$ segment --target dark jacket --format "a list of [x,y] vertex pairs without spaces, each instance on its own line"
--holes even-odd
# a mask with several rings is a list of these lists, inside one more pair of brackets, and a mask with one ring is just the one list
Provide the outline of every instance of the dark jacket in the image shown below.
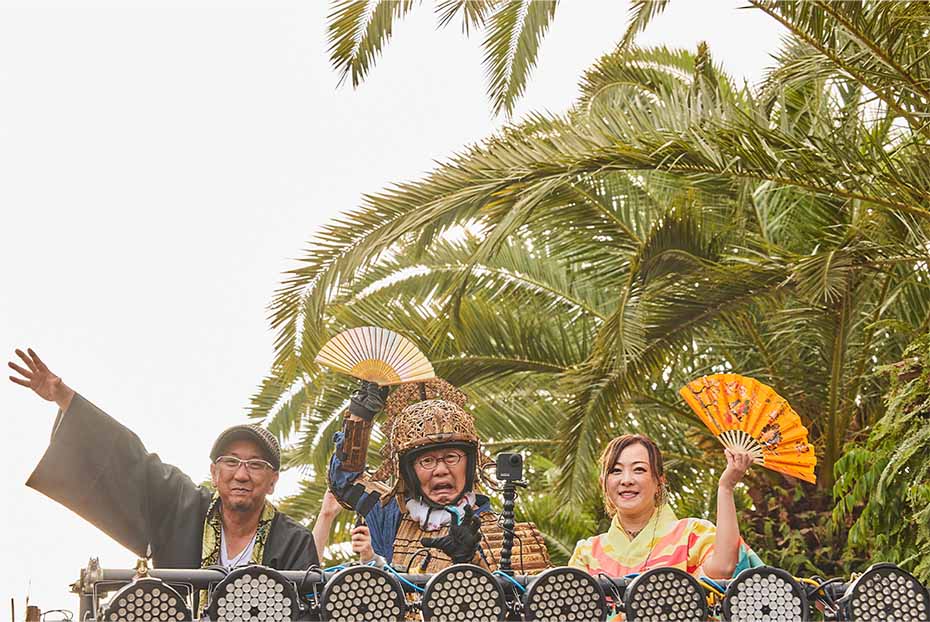
[[[159,568],[200,568],[204,523],[212,495],[210,491],[193,483],[191,479],[174,466],[164,464],[156,454],[149,453],[135,434],[76,393],[68,410],[58,415],[49,447],[26,484],[69,508],[93,524],[140,557],[145,556],[149,544],[155,566]],[[312,535],[305,527],[279,512],[274,517],[263,554],[262,564],[280,570],[301,570],[319,562]]]

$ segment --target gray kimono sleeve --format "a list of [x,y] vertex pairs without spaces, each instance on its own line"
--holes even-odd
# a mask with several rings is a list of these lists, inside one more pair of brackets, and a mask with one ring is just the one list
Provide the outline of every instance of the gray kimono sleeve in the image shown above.
[[[198,535],[202,533],[201,505],[208,501],[209,493],[200,489],[185,475],[173,466],[162,463],[156,454],[149,453],[136,435],[81,396],[76,394],[67,412],[59,413],[49,447],[27,482],[29,486],[67,507],[141,557],[150,544],[157,564],[160,557],[166,562],[179,555],[167,549],[193,549],[191,554],[186,553],[169,566],[198,559],[199,549]],[[191,540],[184,543],[171,540]]]

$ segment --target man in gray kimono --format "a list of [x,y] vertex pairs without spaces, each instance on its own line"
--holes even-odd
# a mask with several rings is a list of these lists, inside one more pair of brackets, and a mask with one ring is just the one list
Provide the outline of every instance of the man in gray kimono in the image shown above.
[[9,366],[19,374],[9,379],[60,407],[47,451],[26,484],[73,510],[140,557],[150,556],[158,568],[198,568],[217,564],[230,567],[257,563],[281,570],[302,570],[319,562],[312,535],[307,529],[277,510],[265,497],[273,492],[280,466],[280,450],[275,437],[259,426],[239,424],[222,432],[212,447],[210,472],[216,492],[198,486],[177,468],[163,463],[156,454],[149,453],[136,435],[67,386],[32,350],[15,350],[26,367],[10,361]]

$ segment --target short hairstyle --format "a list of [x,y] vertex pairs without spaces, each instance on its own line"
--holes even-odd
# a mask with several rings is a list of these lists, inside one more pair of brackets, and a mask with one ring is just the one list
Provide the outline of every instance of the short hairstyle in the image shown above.
[[604,499],[604,505],[608,515],[612,516],[616,513],[616,509],[610,501],[606,489],[606,477],[626,448],[638,443],[644,446],[648,455],[651,474],[654,480],[660,485],[664,474],[663,458],[660,450],[655,442],[648,436],[641,434],[625,434],[615,438],[610,441],[600,456],[600,482]]

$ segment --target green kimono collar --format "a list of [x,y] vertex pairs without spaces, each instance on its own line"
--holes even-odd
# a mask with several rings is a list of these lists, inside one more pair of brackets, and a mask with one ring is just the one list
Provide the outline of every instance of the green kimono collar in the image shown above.
[[[222,527],[220,507],[220,499],[218,493],[215,493],[207,512],[204,524],[202,546],[202,556],[201,568],[219,564]],[[265,545],[269,534],[272,521],[277,511],[272,503],[266,500],[259,521],[253,550],[250,561],[254,564],[261,564]]]
[[[220,507],[220,499],[218,493],[214,493],[204,521],[202,545],[202,558],[201,567],[204,568],[219,564],[222,527]],[[277,511],[274,505],[266,500],[259,521],[252,553],[250,560],[250,564],[261,564],[265,545],[268,537],[273,519]],[[198,616],[202,614],[207,605],[207,590],[200,590],[198,600]]]

